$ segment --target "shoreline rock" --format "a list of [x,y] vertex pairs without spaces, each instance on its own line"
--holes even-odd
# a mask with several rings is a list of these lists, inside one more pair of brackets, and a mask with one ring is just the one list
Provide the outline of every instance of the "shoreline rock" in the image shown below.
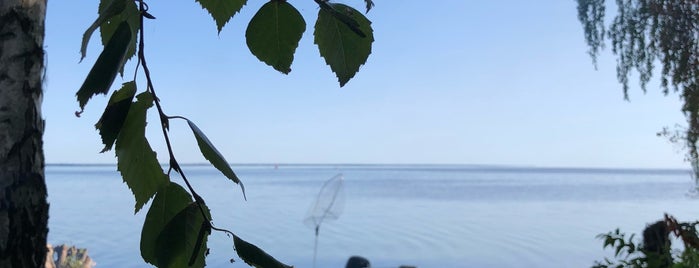
[[47,244],[47,256],[44,268],[92,268],[97,264],[88,256],[87,249],[79,248],[63,244],[54,247],[51,244]]

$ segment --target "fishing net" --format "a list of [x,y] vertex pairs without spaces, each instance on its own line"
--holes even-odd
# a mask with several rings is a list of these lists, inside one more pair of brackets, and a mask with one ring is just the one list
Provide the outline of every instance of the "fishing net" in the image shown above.
[[326,181],[324,183],[316,198],[315,202],[311,204],[307,213],[304,219],[304,224],[312,228],[317,228],[324,220],[334,220],[338,219],[344,208],[344,196],[343,185],[344,179],[342,174],[337,174],[337,175]]
[[338,174],[325,182],[318,194],[314,203],[312,203],[304,219],[304,224],[309,227],[314,228],[315,232],[314,257],[313,261],[315,266],[317,251],[317,244],[320,226],[325,220],[333,220],[338,219],[344,208],[344,195],[343,186],[344,178],[342,174]]

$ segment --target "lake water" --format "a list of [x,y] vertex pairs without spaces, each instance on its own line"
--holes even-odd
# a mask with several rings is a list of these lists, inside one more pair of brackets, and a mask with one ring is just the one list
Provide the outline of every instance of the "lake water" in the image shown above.
[[[688,171],[647,170],[551,169],[446,165],[280,165],[277,170],[271,165],[246,165],[233,167],[246,186],[247,201],[243,200],[239,187],[208,166],[184,166],[187,176],[210,207],[215,225],[232,230],[240,237],[259,246],[278,259],[297,268],[312,267],[314,239],[314,231],[303,223],[303,219],[324,181],[340,172],[344,174],[345,208],[339,220],[324,222],[320,228],[317,267],[342,267],[350,256],[359,255],[369,259],[374,268],[412,265],[423,268],[438,267],[588,267],[608,254],[595,236],[620,227],[628,233],[640,233],[646,224],[661,219],[665,211],[682,220],[699,220],[699,201],[686,197],[693,184]],[[68,243],[87,248],[99,267],[150,267],[141,260],[139,248],[140,232],[147,208],[134,216],[134,199],[113,166],[47,166],[46,171],[50,205],[49,242],[53,244]],[[231,241],[225,234],[214,232],[209,239],[208,267],[248,267],[235,254]]]

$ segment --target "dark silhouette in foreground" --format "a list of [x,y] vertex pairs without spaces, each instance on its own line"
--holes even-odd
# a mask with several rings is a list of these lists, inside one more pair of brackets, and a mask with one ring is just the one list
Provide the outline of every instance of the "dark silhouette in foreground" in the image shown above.
[[669,237],[670,231],[666,222],[662,220],[646,227],[643,232],[643,245],[642,252],[646,255],[648,266],[653,267],[662,268],[671,267],[673,263],[672,256],[670,251],[671,247],[671,242]]
[[349,258],[345,268],[367,268],[371,267],[370,262],[366,259],[362,257],[358,256],[353,256]]

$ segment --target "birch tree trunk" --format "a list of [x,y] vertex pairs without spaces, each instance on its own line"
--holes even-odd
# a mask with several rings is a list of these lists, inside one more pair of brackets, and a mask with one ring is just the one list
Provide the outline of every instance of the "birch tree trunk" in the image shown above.
[[44,127],[44,123],[41,117],[42,85],[44,66],[44,24],[47,0],[0,0],[0,267],[43,267],[46,256],[46,246],[48,215],[47,193],[44,177],[44,162],[42,138]]

